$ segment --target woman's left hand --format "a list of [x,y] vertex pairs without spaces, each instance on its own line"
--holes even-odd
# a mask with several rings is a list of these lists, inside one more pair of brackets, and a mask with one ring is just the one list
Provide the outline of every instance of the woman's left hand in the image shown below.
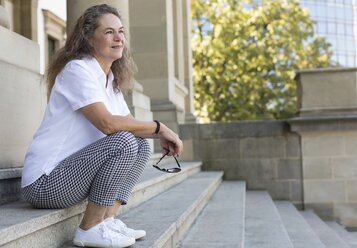
[[160,131],[159,136],[160,144],[166,154],[167,151],[169,151],[168,155],[173,156],[180,156],[183,151],[183,144],[179,136],[170,129],[165,126],[162,126],[165,128],[160,129],[163,131]]

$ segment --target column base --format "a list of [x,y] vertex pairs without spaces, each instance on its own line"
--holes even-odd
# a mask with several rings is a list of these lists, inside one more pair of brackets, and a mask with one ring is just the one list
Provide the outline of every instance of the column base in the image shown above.
[[[151,110],[151,102],[149,97],[143,94],[143,88],[141,84],[137,82],[135,82],[134,88],[129,94],[125,96],[125,99],[131,113],[136,119],[144,121],[152,121],[153,119],[153,113]],[[153,140],[149,140],[151,151],[154,151],[154,142]]]
[[185,124],[190,123],[197,123],[197,118],[194,114],[193,116],[193,113],[185,113]]

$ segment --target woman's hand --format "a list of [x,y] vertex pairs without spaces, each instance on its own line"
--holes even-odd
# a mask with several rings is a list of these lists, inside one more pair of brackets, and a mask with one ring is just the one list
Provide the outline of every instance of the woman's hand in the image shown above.
[[161,123],[161,128],[159,134],[160,145],[163,149],[165,153],[169,151],[168,155],[173,156],[180,156],[183,150],[183,144],[178,135],[175,133],[170,129]]

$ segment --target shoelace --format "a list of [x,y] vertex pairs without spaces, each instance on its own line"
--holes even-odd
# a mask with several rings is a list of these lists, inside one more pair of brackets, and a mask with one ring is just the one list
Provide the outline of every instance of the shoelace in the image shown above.
[[127,227],[125,223],[124,223],[119,219],[114,219],[114,223],[117,225],[122,226],[120,227],[125,227],[126,228]]
[[116,244],[118,244],[120,241],[120,237],[118,236],[123,236],[119,233],[117,233],[113,231],[109,228],[103,223],[100,228],[102,232],[103,238],[111,241],[111,245]]
[[127,234],[129,230],[128,229],[125,223],[124,224],[121,220],[117,219],[115,219],[113,220],[115,225],[118,226],[119,226],[119,231],[125,234]]

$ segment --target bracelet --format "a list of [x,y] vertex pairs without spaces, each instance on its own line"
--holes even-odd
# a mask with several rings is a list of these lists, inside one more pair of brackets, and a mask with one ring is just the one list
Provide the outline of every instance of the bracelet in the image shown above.
[[158,134],[160,130],[160,122],[156,120],[153,121],[156,122],[156,126],[157,124],[154,134]]

